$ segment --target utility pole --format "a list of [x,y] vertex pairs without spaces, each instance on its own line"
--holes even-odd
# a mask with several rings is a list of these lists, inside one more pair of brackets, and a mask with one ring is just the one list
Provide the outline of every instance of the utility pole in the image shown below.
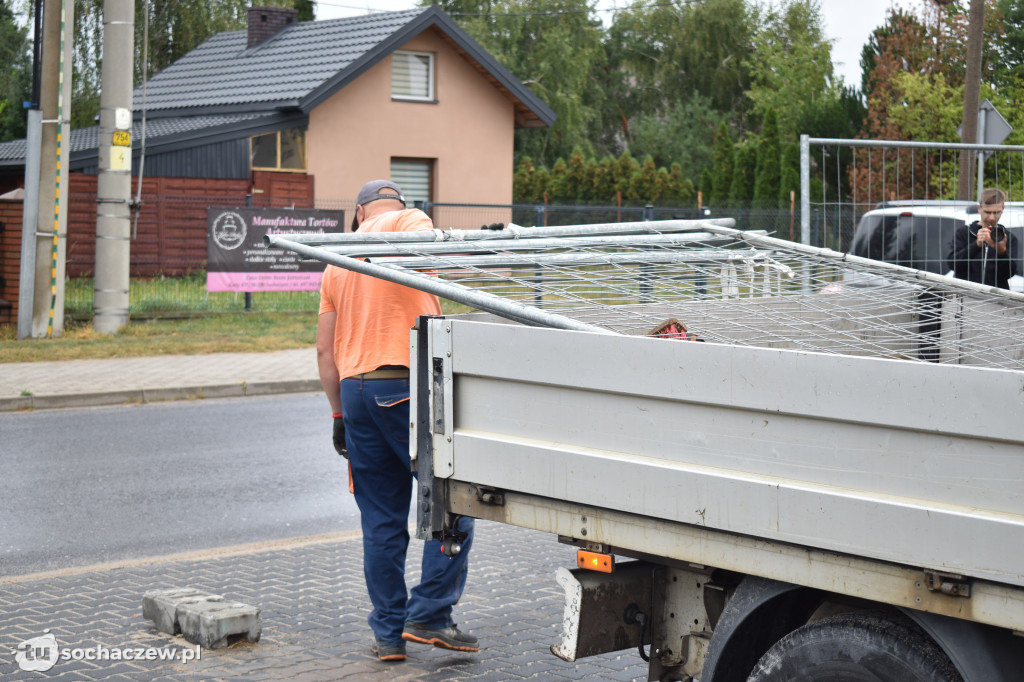
[[26,156],[21,247],[19,277],[19,303],[17,325],[17,339],[31,338],[33,313],[36,239],[35,235],[38,229],[38,203],[39,195],[42,113],[40,103],[40,89],[43,34],[43,0],[34,0],[33,53],[33,76],[31,101],[25,104],[27,110]]
[[[972,144],[979,142],[978,130],[983,31],[984,25],[984,0],[970,0],[967,55],[961,136],[962,142]],[[971,182],[978,156],[976,151],[961,151],[958,177],[957,198],[963,200],[972,199]],[[976,192],[980,195],[982,189],[980,182]],[[979,167],[978,174],[982,178],[982,172]]]
[[63,145],[63,137],[68,130],[70,117],[73,21],[73,0],[44,0],[42,35],[35,38],[42,41],[38,89],[38,111],[29,111],[30,129],[26,142],[36,147],[27,149],[26,166],[26,193],[23,232],[19,301],[18,338],[60,336],[63,330],[64,292],[67,222],[67,150]]
[[99,161],[97,188],[96,257],[94,284],[94,329],[100,333],[113,334],[128,322],[129,304],[130,230],[132,96],[134,36],[134,2],[130,0],[105,0],[103,10],[103,60],[101,78],[100,116],[98,129]]

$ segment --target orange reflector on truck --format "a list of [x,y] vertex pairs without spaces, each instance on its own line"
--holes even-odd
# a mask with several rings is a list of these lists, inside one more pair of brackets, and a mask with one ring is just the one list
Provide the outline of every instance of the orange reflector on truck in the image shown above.
[[614,560],[612,555],[589,551],[581,550],[577,550],[577,556],[578,566],[581,568],[604,573],[613,573]]

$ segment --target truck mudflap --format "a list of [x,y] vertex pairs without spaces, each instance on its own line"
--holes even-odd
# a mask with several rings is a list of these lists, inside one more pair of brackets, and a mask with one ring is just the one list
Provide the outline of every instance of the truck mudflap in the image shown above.
[[645,614],[651,613],[653,565],[640,561],[616,565],[613,574],[597,573],[588,570],[557,568],[556,580],[565,592],[565,606],[561,642],[550,647],[552,653],[562,659],[571,662],[584,657],[633,648],[650,643],[650,629],[637,622],[635,616],[632,623],[625,622],[626,614],[630,607]]
[[721,592],[710,580],[710,572],[703,566],[669,566],[640,561],[615,564],[612,573],[599,573],[588,570],[558,568],[555,578],[565,591],[565,606],[561,641],[550,648],[553,654],[567,661],[610,652],[633,649],[650,664],[650,679],[688,679],[700,673],[711,636],[712,626],[707,605],[716,603]]

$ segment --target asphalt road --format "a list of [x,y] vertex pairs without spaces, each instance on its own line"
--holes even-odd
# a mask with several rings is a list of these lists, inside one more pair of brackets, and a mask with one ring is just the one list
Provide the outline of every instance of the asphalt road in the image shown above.
[[209,400],[0,414],[0,463],[3,485],[0,497],[0,577],[253,542],[359,529],[358,512],[347,487],[347,469],[330,444],[330,410],[321,394],[296,394],[261,398]]

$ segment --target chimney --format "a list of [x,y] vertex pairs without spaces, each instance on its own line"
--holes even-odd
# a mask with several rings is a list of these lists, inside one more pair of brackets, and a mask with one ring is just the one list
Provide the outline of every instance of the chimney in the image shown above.
[[288,9],[276,7],[252,7],[247,10],[247,47],[252,47],[261,44],[287,26],[296,21],[298,13],[296,9]]

